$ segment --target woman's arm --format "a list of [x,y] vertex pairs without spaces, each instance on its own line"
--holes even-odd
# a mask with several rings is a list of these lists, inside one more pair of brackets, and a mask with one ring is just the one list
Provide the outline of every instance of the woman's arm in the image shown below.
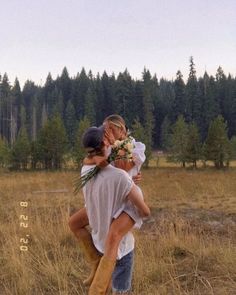
[[123,170],[128,171],[134,167],[135,165],[136,164],[132,161],[130,161],[121,159],[119,160],[115,160],[115,167],[118,168],[122,169]]
[[137,185],[133,185],[133,186],[127,197],[132,203],[132,204],[136,206],[139,212],[141,217],[146,217],[150,215],[150,210],[146,203],[144,201],[141,192],[140,194],[140,190],[135,186]]

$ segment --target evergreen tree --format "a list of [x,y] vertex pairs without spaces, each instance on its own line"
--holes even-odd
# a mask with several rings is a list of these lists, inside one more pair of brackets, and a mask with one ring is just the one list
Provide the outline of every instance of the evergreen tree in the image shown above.
[[233,137],[231,136],[236,135],[236,79],[234,79],[229,75],[227,82],[226,95],[227,109],[225,110],[226,112],[224,119],[227,120],[228,124],[229,132],[228,130],[229,137]]
[[104,118],[113,113],[114,113],[114,109],[115,89],[115,79],[114,75],[110,77],[108,76],[106,72],[104,72],[101,78],[101,87],[102,95],[100,96],[102,99],[101,101],[101,98],[98,105],[101,107],[101,115],[103,115],[103,116],[98,123],[99,126],[101,122],[102,122]]
[[181,115],[186,116],[186,108],[185,89],[185,85],[182,74],[179,70],[176,75],[176,78],[174,82],[174,91],[175,95],[174,98],[172,114],[173,114],[172,117],[173,122],[176,122],[177,118]]
[[89,121],[87,117],[83,117],[85,118],[81,119],[78,125],[78,127],[76,135],[76,139],[73,156],[74,156],[74,160],[77,165],[78,168],[80,168],[82,161],[86,154],[82,144],[82,138],[85,131],[85,130],[91,126]]
[[66,108],[65,115],[65,123],[66,131],[68,138],[70,146],[73,147],[75,143],[76,131],[76,127],[77,123],[75,109],[71,101],[72,100],[69,100]]
[[162,124],[165,117],[168,116],[172,124],[175,122],[173,114],[173,106],[175,95],[174,90],[173,83],[166,80],[162,78],[160,81],[157,95],[154,96],[154,104],[155,126],[155,141],[157,146],[161,144],[161,124]]
[[92,84],[88,89],[85,98],[85,115],[93,126],[94,125],[96,124],[96,114],[95,109],[96,101],[96,97],[95,88],[94,90]]
[[31,81],[27,80],[23,88],[22,95],[24,99],[25,113],[25,127],[30,140],[32,139],[32,129],[33,117],[32,119],[33,114],[34,98],[37,94],[38,90],[36,85]]
[[191,163],[192,163],[194,168],[197,168],[197,161],[200,160],[201,156],[201,149],[200,136],[197,125],[195,123],[191,123],[188,127],[188,132],[186,150],[186,162]]
[[236,136],[233,136],[230,141],[231,153],[230,157],[232,160],[236,160]]
[[171,139],[171,147],[170,149],[171,155],[169,158],[170,161],[182,163],[182,165],[184,168],[187,160],[186,154],[187,155],[188,134],[188,126],[184,119],[183,115],[180,115],[177,120],[173,127],[173,129]]
[[134,103],[132,107],[132,111],[136,117],[135,118],[135,119],[139,118],[138,119],[142,125],[144,124],[143,109],[143,84],[141,81],[137,81],[135,82],[134,95]]
[[115,99],[114,103],[114,107],[117,113],[119,113],[125,120],[127,125],[130,126],[132,123],[134,118],[133,117],[133,112],[131,111],[134,104],[134,85],[132,81],[132,79],[126,68],[126,70],[122,73],[119,73],[116,83]]
[[230,155],[230,149],[229,140],[227,134],[227,124],[228,123],[224,122],[224,119],[221,115],[212,121],[209,127],[208,134],[206,141],[206,152],[207,160],[213,161],[216,168],[223,168],[224,166],[224,162],[228,163]]
[[96,97],[97,107],[99,110],[100,111],[96,112],[96,125],[101,125],[104,119],[104,115],[102,115],[106,113],[105,109],[106,110],[104,94],[103,87],[100,75],[98,72],[95,83],[95,87]]
[[226,77],[222,68],[220,66],[217,70],[216,76],[216,80],[217,98],[218,102],[220,107],[221,113],[226,119],[229,119],[225,116],[227,116],[227,109],[228,109],[226,97],[226,88],[227,84]]
[[29,162],[30,152],[30,144],[27,133],[26,128],[22,127],[19,132],[16,140],[12,148],[11,156],[11,160],[13,168],[18,169],[26,169]]
[[198,95],[198,87],[196,75],[195,65],[193,61],[193,57],[191,55],[190,60],[190,70],[188,79],[186,87],[186,98],[187,106],[186,104],[187,109],[186,118],[187,122],[191,122],[194,121],[198,123],[196,124],[199,124],[201,120],[200,116],[201,114],[201,104],[200,99]]
[[235,77],[234,82],[232,94],[232,103],[230,116],[231,126],[231,130],[230,135],[236,135],[236,79]]
[[2,135],[10,144],[11,140],[11,122],[12,106],[11,87],[9,82],[8,75],[5,73],[3,76],[0,86],[0,106],[1,110],[0,117],[0,135]]
[[[31,167],[32,169],[36,169],[37,167],[41,162],[41,165],[44,161],[43,157],[44,157],[43,151],[43,147],[40,145],[40,141],[38,140],[31,142]],[[41,166],[42,168],[42,165]]]
[[202,88],[201,93],[202,91],[202,101],[201,122],[201,126],[199,126],[201,129],[201,133],[202,141],[206,141],[205,140],[207,136],[207,131],[209,127],[211,121],[217,117],[220,113],[220,108],[216,93],[216,85],[214,77],[212,76],[209,77],[207,73],[205,72],[203,79],[199,79],[199,85],[198,89]]
[[161,148],[167,151],[169,151],[171,144],[171,138],[172,134],[171,127],[171,123],[168,117],[169,116],[166,116],[163,121],[162,125],[161,126]]
[[59,79],[60,91],[62,92],[63,102],[65,106],[66,106],[68,102],[71,98],[72,89],[71,80],[69,76],[68,71],[66,67],[64,67],[60,78]]
[[138,119],[135,119],[133,124],[132,125],[131,129],[132,133],[132,135],[135,139],[137,141],[141,141],[139,142],[145,143],[146,139],[145,130],[144,128]]
[[56,169],[61,168],[63,162],[63,158],[66,152],[67,152],[68,144],[65,128],[62,120],[59,115],[55,115],[54,117],[46,122],[44,126],[41,130],[39,140],[40,149],[42,152],[42,156],[44,164],[46,169]]
[[23,124],[22,125],[20,114],[21,114],[20,109],[21,111],[21,106],[24,106],[23,99],[19,82],[17,78],[16,77],[13,88],[12,89],[12,94],[15,105],[16,123],[16,133],[18,133],[20,129]]
[[73,98],[72,102],[74,106],[75,107],[77,120],[79,120],[84,117],[84,113],[85,99],[88,88],[90,84],[90,81],[86,73],[84,68],[82,68],[81,72],[77,76],[73,83],[73,93],[72,98]]
[[[50,118],[53,116],[53,112],[56,102],[58,98],[58,93],[57,88],[55,85],[55,83],[52,78],[51,73],[49,73],[46,79],[46,81],[43,90],[43,102],[45,102],[46,106],[46,111],[49,118]],[[55,98],[55,88],[57,92]]]
[[9,165],[10,157],[10,151],[7,144],[6,140],[4,140],[4,139],[0,137],[0,167],[7,167],[8,163]]
[[145,69],[144,68],[143,77],[143,101],[144,125],[145,131],[146,157],[145,165],[148,167],[149,162],[152,154],[152,140],[154,124],[154,118],[153,113],[154,109],[153,102],[153,93],[152,82],[150,72]]

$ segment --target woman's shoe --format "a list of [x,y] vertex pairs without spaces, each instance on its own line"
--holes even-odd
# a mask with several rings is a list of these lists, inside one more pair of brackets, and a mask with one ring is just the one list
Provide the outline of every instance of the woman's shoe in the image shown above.
[[93,242],[91,235],[89,232],[83,232],[83,235],[80,236],[79,242],[79,246],[84,255],[86,259],[86,260],[91,267],[91,269],[89,277],[83,281],[83,284],[87,286],[91,285],[92,282],[98,266],[101,256],[94,245]]
[[89,295],[105,295],[109,286],[112,275],[116,262],[116,260],[112,260],[105,256],[104,255],[101,259],[99,264],[95,275],[92,283],[89,289]]

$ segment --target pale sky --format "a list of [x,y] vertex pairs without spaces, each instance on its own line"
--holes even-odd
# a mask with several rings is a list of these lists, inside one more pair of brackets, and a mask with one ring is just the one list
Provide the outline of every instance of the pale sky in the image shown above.
[[221,65],[226,74],[236,75],[236,0],[181,0],[49,0],[0,0],[0,74],[8,73],[12,85],[17,75],[22,87],[27,78],[39,84],[43,84],[49,71],[55,79],[66,65],[70,76],[75,76],[84,66],[87,72],[90,68],[94,74],[106,70],[108,74],[115,73],[116,75],[127,68],[133,78],[140,78],[144,67],[150,70],[152,74],[156,73],[158,80],[162,77],[169,79],[175,78],[177,70],[181,70],[186,80],[188,76],[189,66],[189,58],[192,54],[196,66],[197,76],[202,76],[205,70],[210,74],[215,75],[218,66]]

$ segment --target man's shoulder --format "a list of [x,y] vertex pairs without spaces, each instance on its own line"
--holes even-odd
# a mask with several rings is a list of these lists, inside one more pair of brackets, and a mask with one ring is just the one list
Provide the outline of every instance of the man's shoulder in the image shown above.
[[109,165],[104,169],[104,173],[105,172],[110,175],[114,175],[124,177],[129,177],[128,173],[125,171],[119,168],[117,168],[111,165]]

